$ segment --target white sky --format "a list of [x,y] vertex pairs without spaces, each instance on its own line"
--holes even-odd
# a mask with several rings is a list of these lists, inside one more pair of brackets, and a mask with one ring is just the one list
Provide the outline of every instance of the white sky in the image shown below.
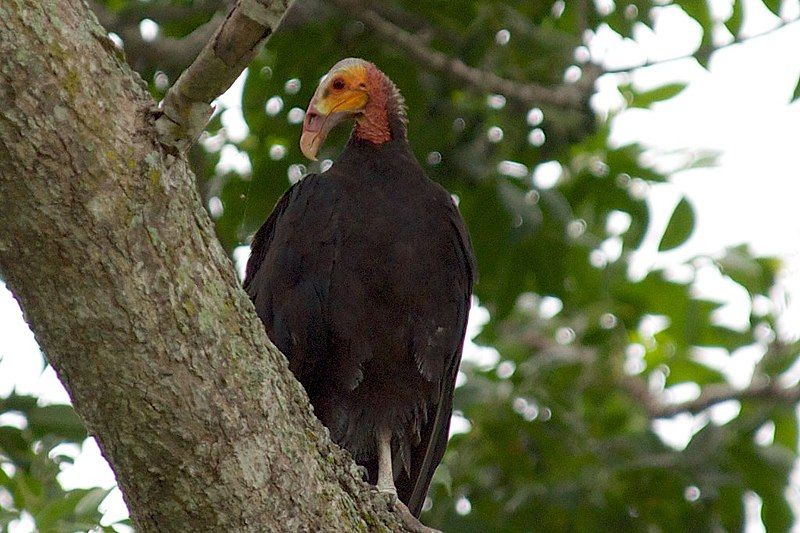
[[[687,244],[669,253],[657,253],[656,231],[633,262],[635,272],[670,265],[697,254],[717,252],[727,245],[747,243],[758,253],[780,256],[786,262],[781,286],[790,297],[800,295],[800,218],[796,211],[800,196],[797,173],[800,166],[800,104],[786,105],[800,74],[800,22],[766,36],[726,48],[714,55],[708,72],[689,59],[637,71],[632,78],[637,87],[650,88],[675,79],[689,83],[688,89],[672,100],[653,106],[653,110],[633,110],[622,113],[615,121],[611,138],[620,144],[637,140],[650,148],[652,160],[668,169],[674,158],[665,153],[676,149],[715,150],[721,153],[718,166],[673,174],[669,184],[652,191],[651,198],[659,214],[654,227],[665,224],[669,208],[681,192],[689,196],[698,212],[695,234]],[[0,398],[15,389],[21,394],[36,394],[43,403],[61,403],[69,399],[51,369],[42,372],[42,356],[12,295],[0,283]],[[602,60],[610,68],[634,64],[647,59],[662,59],[690,53],[699,40],[699,28],[677,9],[663,9],[653,32],[644,28],[636,34],[637,43],[621,40],[610,32],[601,32],[590,48],[594,60]],[[66,488],[114,485],[114,477],[92,439],[87,439],[80,450],[72,450],[78,459],[58,477]],[[718,276],[704,274],[699,289],[703,294],[729,303],[721,319],[731,324],[741,323],[749,312],[744,294]],[[755,35],[773,27],[779,22],[756,0],[746,0],[743,35]],[[663,422],[656,428],[663,438],[678,448],[685,444],[700,420],[683,417],[674,422]],[[745,350],[728,371],[733,383],[746,384],[757,355]],[[601,78],[595,104],[600,108],[612,108],[620,102],[614,77]],[[108,523],[127,515],[118,489],[103,503]],[[784,317],[784,335],[799,335],[800,306],[790,303]],[[756,519],[759,501],[751,496],[747,502],[750,532],[764,530]],[[495,358],[493,351],[469,344],[464,357],[478,359]],[[782,16],[788,20],[800,16],[800,1],[785,0]],[[227,128],[242,131],[241,115],[234,108],[223,118]],[[239,104],[240,82],[220,100],[235,108]],[[712,0],[715,12],[723,18],[730,9],[730,0]],[[736,414],[736,407],[728,405],[710,415],[717,421]],[[472,318],[471,332],[476,334],[487,316],[479,309]],[[24,533],[33,530],[28,519],[11,528],[16,533]],[[0,417],[0,423],[19,423],[13,416]],[[697,391],[676,391],[676,396],[690,396]],[[242,166],[243,162],[231,159],[231,167]],[[466,420],[455,425],[466,430]],[[731,39],[721,30],[720,40]]]

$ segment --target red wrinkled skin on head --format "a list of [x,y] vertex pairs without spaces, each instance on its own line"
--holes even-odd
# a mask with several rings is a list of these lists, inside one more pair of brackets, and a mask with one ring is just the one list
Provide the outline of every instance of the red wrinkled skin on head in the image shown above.
[[392,96],[390,86],[384,74],[372,63],[367,68],[367,88],[369,99],[362,116],[358,118],[355,133],[356,137],[379,145],[391,140],[388,113],[389,100]]

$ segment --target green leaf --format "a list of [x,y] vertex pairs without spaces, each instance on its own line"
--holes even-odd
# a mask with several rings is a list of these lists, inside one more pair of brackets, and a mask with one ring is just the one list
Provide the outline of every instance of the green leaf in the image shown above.
[[31,409],[35,409],[37,405],[37,398],[32,396],[22,395],[18,395],[13,391],[8,397],[0,399],[0,412],[18,411],[27,416]]
[[740,486],[723,486],[719,491],[718,506],[721,512],[721,520],[724,530],[732,532],[741,530],[744,523],[744,505],[743,501],[744,491]]
[[722,274],[729,276],[734,281],[745,288],[751,295],[760,294],[767,294],[775,281],[775,277],[780,266],[780,262],[773,258],[754,258],[746,245],[742,245],[728,248],[724,256],[715,261]]
[[675,209],[660,242],[658,249],[660,251],[666,251],[677,247],[686,242],[693,232],[695,220],[694,209],[688,200],[684,197],[678,204]]
[[42,481],[25,471],[21,470],[15,473],[14,478],[16,490],[11,492],[14,494],[15,504],[20,508],[25,508],[34,513],[41,507],[43,496],[43,492]]
[[800,99],[800,76],[791,97],[790,102],[791,104],[799,99]]
[[700,330],[693,341],[696,346],[710,346],[714,347],[718,346],[724,348],[730,352],[747,345],[753,342],[752,336],[749,330],[743,331],[739,331],[712,324],[705,327]]
[[720,372],[700,363],[684,357],[668,363],[668,367],[670,371],[666,379],[666,384],[670,386],[682,383],[693,383],[703,384],[724,382],[724,378]]
[[624,93],[629,92],[633,95],[629,103],[629,107],[634,108],[648,108],[654,103],[667,100],[676,96],[682,92],[686,87],[686,83],[674,83],[664,85],[655,89],[642,92],[637,92],[629,85],[621,86],[620,91]]
[[724,23],[734,38],[738,37],[743,21],[743,0],[735,0],[732,7],[732,13],[728,20]]
[[72,407],[68,405],[49,405],[31,410],[28,416],[29,427],[31,431],[36,438],[41,438],[45,436],[54,436],[69,441],[79,443],[83,441],[87,435],[84,425]]
[[114,489],[104,489],[99,487],[89,490],[77,503],[75,507],[75,514],[79,516],[96,512],[99,506],[102,502],[110,493]]
[[763,502],[761,517],[765,525],[766,531],[789,531],[794,521],[793,512],[787,500],[784,496],[782,490],[776,490],[767,494],[760,494]]
[[39,529],[45,531],[52,530],[60,522],[67,521],[75,515],[76,505],[88,490],[86,489],[77,489],[65,494],[60,498],[50,501],[36,513],[33,516]]
[[781,445],[796,454],[798,447],[798,420],[794,406],[790,406],[779,409],[772,418],[775,425],[774,443]]
[[712,38],[713,36],[714,22],[707,0],[676,0],[676,3],[692,18],[701,26],[703,32],[700,45],[694,56],[701,66],[707,68],[712,53],[715,49]]
[[28,468],[33,457],[31,449],[32,443],[25,436],[22,430],[9,426],[0,426],[0,455],[5,455],[9,457],[13,463],[22,468]]
[[710,30],[713,22],[709,8],[706,0],[677,0],[676,2],[686,13],[688,15],[699,23],[700,23],[704,31]]
[[782,0],[763,0],[763,4],[775,15],[780,16],[780,11]]

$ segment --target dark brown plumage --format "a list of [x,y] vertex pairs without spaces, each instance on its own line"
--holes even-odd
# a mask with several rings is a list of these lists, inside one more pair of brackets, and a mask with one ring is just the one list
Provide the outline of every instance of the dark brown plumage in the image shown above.
[[286,192],[254,239],[244,284],[272,341],[287,356],[292,371],[304,387],[319,419],[329,428],[332,439],[350,452],[358,463],[366,467],[370,484],[378,482],[378,435],[382,429],[391,433],[392,472],[398,495],[415,517],[419,515],[431,478],[445,451],[452,408],[452,396],[463,345],[475,267],[467,230],[448,192],[427,177],[411,153],[405,134],[405,124],[398,105],[387,116],[390,139],[378,144],[354,135],[337,161],[325,173],[308,175]]

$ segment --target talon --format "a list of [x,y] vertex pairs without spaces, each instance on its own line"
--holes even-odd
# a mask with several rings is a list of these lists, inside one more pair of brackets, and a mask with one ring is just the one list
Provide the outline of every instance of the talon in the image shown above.
[[394,507],[396,512],[400,517],[404,525],[411,531],[415,533],[442,533],[441,531],[424,525],[415,517],[411,513],[406,505],[401,500],[396,500]]
[[398,496],[397,491],[395,487],[393,486],[383,486],[379,485],[375,487],[377,488],[376,489],[379,493],[384,494],[390,495],[397,499]]

